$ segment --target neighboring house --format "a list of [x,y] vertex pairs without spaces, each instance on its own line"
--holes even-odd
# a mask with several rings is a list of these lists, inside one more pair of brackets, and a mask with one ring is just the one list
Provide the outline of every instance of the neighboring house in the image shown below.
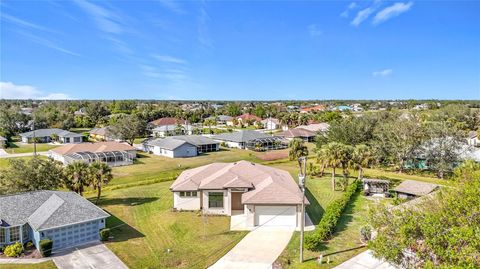
[[165,138],[161,138],[153,139],[148,140],[143,143],[145,151],[158,155],[172,158],[191,157],[196,156],[202,153],[216,151],[220,149],[219,142],[204,136],[198,135],[192,135],[188,136],[173,136]]
[[262,118],[256,116],[248,113],[244,114],[243,114],[237,117],[236,117],[238,124],[241,124],[245,126],[248,126],[250,122],[253,122],[253,125],[257,125],[257,123],[262,121]]
[[218,124],[220,124],[229,125],[226,123],[231,123],[230,127],[231,126],[233,125],[233,117],[226,115],[220,115],[216,117],[216,120]]
[[298,128],[306,130],[317,133],[320,132],[324,133],[327,132],[330,126],[328,123],[314,123],[306,125],[301,125],[295,128]]
[[204,214],[233,215],[239,220],[237,225],[247,230],[255,227],[262,226],[299,227],[301,219],[301,207],[302,199],[306,200],[292,176],[286,171],[246,161],[241,161],[233,163],[215,163],[183,171],[170,188],[173,193],[174,201],[173,207],[178,210],[201,210]]
[[370,179],[364,178],[363,180],[362,178],[362,183],[363,187],[364,195],[380,196],[384,196],[388,193],[389,187],[390,182],[388,180],[374,179]]
[[252,130],[243,130],[241,131],[236,131],[229,133],[223,133],[218,135],[212,136],[213,139],[221,142],[225,143],[227,147],[245,149],[248,143],[254,140],[259,139],[271,137],[271,135]]
[[285,139],[290,140],[297,138],[301,139],[307,142],[311,142],[314,141],[316,134],[316,133],[311,131],[300,128],[293,128],[295,129],[291,129],[284,131],[283,132],[279,134],[279,136],[283,136]]
[[317,106],[307,107],[300,109],[300,113],[308,113],[320,111],[324,111],[325,110],[325,106],[323,105],[315,105]]
[[114,141],[116,140],[111,134],[109,130],[110,127],[108,126],[105,127],[97,128],[92,129],[89,133],[90,138],[96,141]]
[[110,215],[104,211],[76,193],[72,192],[41,190],[43,191],[34,191],[11,195],[0,196],[0,247],[18,242],[27,243],[25,242],[32,241],[36,248],[40,249],[39,242],[43,239],[51,239],[53,242],[53,249],[54,251],[90,242],[99,240],[99,230],[105,228],[105,221]]
[[480,138],[479,140],[477,131],[472,131],[468,133],[467,141],[468,145],[476,147],[480,147]]
[[74,115],[77,116],[82,116],[86,115],[86,108],[83,107],[78,110],[74,112]]
[[274,118],[268,118],[261,121],[261,122],[264,128],[268,130],[272,130],[279,129],[280,127],[280,121],[278,119]]
[[68,144],[69,143],[81,143],[84,137],[80,134],[60,129],[56,128],[52,128],[50,129],[40,129],[20,134],[22,142],[27,143],[32,143],[35,136],[37,142],[42,143],[48,143],[52,141],[52,136],[57,134],[59,142]]
[[399,198],[404,199],[408,199],[426,195],[436,190],[439,186],[435,184],[417,181],[411,180],[405,180],[397,186],[394,190],[397,194]]
[[78,161],[89,163],[99,161],[105,163],[110,166],[120,166],[133,164],[133,162],[136,157],[136,149],[128,144],[111,141],[106,142],[84,143],[67,145],[52,149],[49,152],[49,156],[55,160],[59,161],[66,165],[73,162]]
[[0,136],[0,148],[5,148],[7,143],[7,139],[4,137]]
[[186,125],[189,123],[185,120],[179,119],[171,117],[164,117],[166,118],[161,118],[150,122],[149,125],[153,127],[153,128],[155,127],[167,125],[175,125],[182,124]]
[[343,106],[338,106],[334,108],[334,110],[343,111],[351,111],[352,109],[352,107],[348,106],[347,106],[341,105]]
[[178,135],[192,135],[195,128],[191,125],[177,124],[174,125],[164,125],[156,127],[152,129],[152,136],[155,137],[164,137]]

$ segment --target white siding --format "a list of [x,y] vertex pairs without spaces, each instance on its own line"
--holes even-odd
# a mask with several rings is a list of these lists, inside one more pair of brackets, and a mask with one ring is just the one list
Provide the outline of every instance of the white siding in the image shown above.
[[201,192],[197,191],[197,197],[180,197],[180,192],[174,192],[174,208],[175,208],[179,210],[199,210],[200,208],[200,193]]
[[297,206],[280,206],[273,205],[269,206],[255,206],[255,226],[275,226],[296,227],[297,225],[298,214],[297,213]]
[[173,150],[170,150],[158,147],[159,146],[154,146],[152,152],[156,155],[172,158],[176,158],[191,157],[197,156],[197,148],[194,146],[187,144],[185,144]]

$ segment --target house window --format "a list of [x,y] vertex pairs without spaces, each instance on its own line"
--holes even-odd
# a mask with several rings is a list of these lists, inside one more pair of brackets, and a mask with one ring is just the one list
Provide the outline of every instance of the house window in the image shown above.
[[180,192],[180,197],[197,197],[197,192],[195,191],[191,191],[186,192]]
[[10,242],[12,242],[19,241],[20,239],[20,227],[18,226],[14,226],[16,227],[11,227],[10,230]]
[[209,195],[209,208],[223,208],[223,192],[210,192]]
[[0,228],[0,243],[5,243],[6,241],[6,232],[4,228]]

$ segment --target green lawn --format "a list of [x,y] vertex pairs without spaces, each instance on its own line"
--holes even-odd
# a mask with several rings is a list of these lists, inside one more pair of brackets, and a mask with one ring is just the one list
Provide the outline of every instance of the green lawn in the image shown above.
[[107,227],[117,227],[112,229],[114,238],[112,242],[108,242],[107,246],[131,268],[204,268],[212,264],[227,252],[244,236],[247,232],[230,232],[229,217],[219,216],[203,217],[195,212],[172,212],[173,196],[169,189],[172,182],[164,182],[142,186],[114,190],[105,192],[99,205],[115,217],[108,218]]
[[55,269],[57,268],[53,262],[54,261],[47,261],[49,262],[44,262],[36,264],[0,264],[0,268],[3,269]]
[[[10,144],[9,142],[9,147],[5,149],[6,152],[10,154],[21,153],[30,153],[34,151],[34,145],[32,144],[27,144],[19,142],[11,142]],[[61,146],[59,145],[54,145],[41,143],[37,143],[36,145],[37,151],[38,152],[48,151],[49,150]]]

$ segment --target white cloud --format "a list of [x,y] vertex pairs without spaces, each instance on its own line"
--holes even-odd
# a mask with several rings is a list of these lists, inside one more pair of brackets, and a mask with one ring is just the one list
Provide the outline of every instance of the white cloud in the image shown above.
[[11,82],[6,82],[0,81],[0,99],[31,99],[54,100],[54,99],[61,100],[72,99],[68,94],[62,93],[46,93],[37,89],[36,87],[28,85],[17,85]]
[[213,46],[213,41],[210,36],[209,33],[208,23],[210,20],[210,18],[208,14],[206,9],[205,2],[203,1],[200,9],[200,13],[198,17],[198,40],[200,44],[206,48],[212,48]]
[[386,77],[390,76],[393,72],[393,70],[391,69],[384,69],[382,70],[374,71],[372,74],[373,77]]
[[344,10],[340,15],[342,17],[347,18],[349,16],[350,10],[352,10],[356,8],[357,8],[358,5],[354,2],[352,2],[346,7],[348,8]]
[[89,2],[85,0],[75,0],[76,4],[93,18],[98,28],[103,31],[108,33],[117,34],[124,32],[122,25],[119,21],[121,20],[120,16],[107,9],[95,4]]
[[162,62],[177,64],[186,64],[187,62],[185,60],[178,58],[166,55],[162,55],[154,54],[152,57]]
[[176,13],[178,13],[180,14],[185,12],[181,7],[177,1],[169,0],[156,0],[160,3],[166,8]]
[[353,20],[352,19],[351,25],[356,26],[360,25],[363,21],[364,21],[375,11],[373,7],[369,7],[359,11]]
[[323,32],[323,31],[319,29],[318,25],[314,24],[310,24],[308,27],[308,29],[310,36],[315,37],[321,36]]
[[379,24],[386,21],[391,18],[395,17],[407,11],[412,7],[413,3],[414,2],[403,3],[399,2],[385,8],[377,13],[374,18],[373,20],[373,24]]
[[40,25],[29,22],[7,14],[1,14],[1,18],[8,22],[16,24],[23,27],[32,28],[37,30],[41,30],[45,31],[52,32],[51,30]]
[[77,53],[62,47],[54,42],[50,40],[31,34],[24,32],[19,31],[17,33],[25,37],[32,42],[39,44],[51,49],[64,53],[74,56],[81,56],[81,55]]

